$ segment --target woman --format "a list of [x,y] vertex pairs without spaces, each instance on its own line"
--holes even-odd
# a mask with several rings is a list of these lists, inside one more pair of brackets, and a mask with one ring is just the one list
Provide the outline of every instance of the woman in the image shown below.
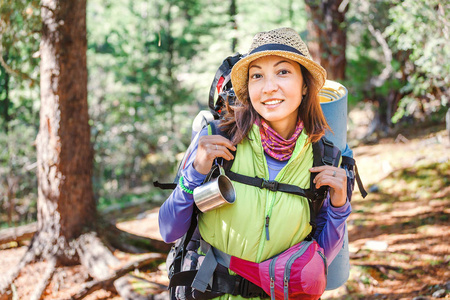
[[[231,80],[239,102],[230,108],[220,127],[231,136],[231,141],[219,135],[208,135],[207,131],[203,130],[193,153],[182,173],[182,177],[179,185],[161,208],[159,218],[161,235],[166,242],[172,242],[181,237],[189,228],[194,203],[191,191],[201,184],[216,158],[235,159],[230,171],[253,177],[258,177],[308,188],[311,172],[319,173],[313,181],[317,188],[326,185],[330,187],[330,193],[317,217],[318,229],[315,234],[315,238],[323,249],[329,265],[341,248],[345,227],[344,223],[351,211],[350,203],[347,198],[347,179],[345,170],[330,166],[313,167],[312,143],[320,139],[328,127],[319,104],[318,93],[326,80],[326,71],[313,61],[305,44],[294,30],[289,28],[281,28],[257,34],[247,55],[234,66],[231,73]],[[228,254],[254,262],[261,262],[304,240],[311,231],[308,202],[302,197],[280,192],[275,192],[239,183],[233,182],[237,194],[235,203],[200,215],[197,220],[201,237],[214,247]],[[237,151],[234,157],[231,151]]]

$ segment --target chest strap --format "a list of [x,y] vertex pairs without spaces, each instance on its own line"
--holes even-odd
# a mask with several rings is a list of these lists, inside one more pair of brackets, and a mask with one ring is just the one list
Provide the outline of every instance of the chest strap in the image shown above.
[[310,189],[303,189],[298,186],[289,184],[281,183],[277,181],[273,180],[267,180],[263,178],[256,177],[252,177],[240,174],[230,171],[226,171],[226,175],[232,180],[241,183],[252,186],[257,187],[261,189],[267,189],[271,191],[276,191],[283,192],[300,196],[305,197],[311,200],[316,199],[317,195]]

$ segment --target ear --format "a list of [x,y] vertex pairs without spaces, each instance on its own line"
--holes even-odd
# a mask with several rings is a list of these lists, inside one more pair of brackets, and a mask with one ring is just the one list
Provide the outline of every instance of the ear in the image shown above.
[[307,86],[305,85],[302,90],[302,94],[305,96],[307,92]]

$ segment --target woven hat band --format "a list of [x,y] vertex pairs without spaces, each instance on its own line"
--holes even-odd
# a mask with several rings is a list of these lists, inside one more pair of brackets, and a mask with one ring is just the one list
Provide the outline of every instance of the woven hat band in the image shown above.
[[291,52],[304,56],[306,56],[305,55],[295,48],[292,47],[287,45],[279,44],[264,44],[266,45],[262,45],[252,50],[249,54],[250,55],[258,52],[267,51],[276,51],[274,50]]

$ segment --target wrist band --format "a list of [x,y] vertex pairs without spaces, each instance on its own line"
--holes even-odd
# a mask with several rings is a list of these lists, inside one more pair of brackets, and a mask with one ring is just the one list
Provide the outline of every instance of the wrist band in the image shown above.
[[179,183],[180,186],[183,191],[189,194],[193,194],[193,190],[191,190],[185,186],[184,187],[183,180],[183,176],[180,176]]

